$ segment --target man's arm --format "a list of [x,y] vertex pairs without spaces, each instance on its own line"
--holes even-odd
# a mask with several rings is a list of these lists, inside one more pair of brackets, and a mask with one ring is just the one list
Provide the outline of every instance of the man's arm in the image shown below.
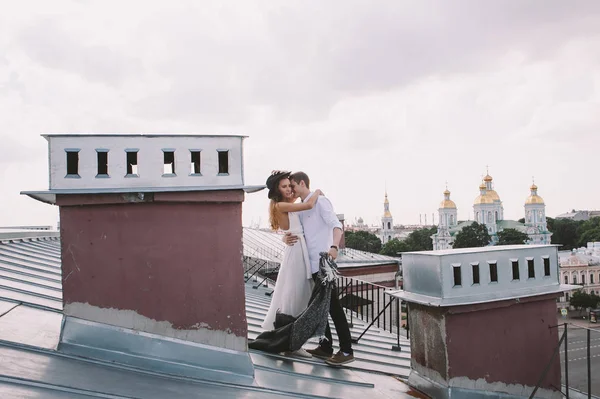
[[317,204],[319,211],[320,215],[328,227],[332,228],[333,234],[333,244],[336,248],[329,248],[329,253],[332,258],[336,260],[338,253],[339,244],[341,240],[343,232],[342,229],[342,225],[334,211],[331,203],[326,197],[322,197]]

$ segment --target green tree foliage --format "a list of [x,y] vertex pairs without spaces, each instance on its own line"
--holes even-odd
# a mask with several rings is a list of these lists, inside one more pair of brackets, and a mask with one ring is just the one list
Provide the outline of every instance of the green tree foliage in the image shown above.
[[551,240],[551,244],[559,244],[563,246],[559,249],[569,250],[577,247],[579,240],[579,235],[578,231],[582,222],[568,219],[554,219],[552,225],[553,223],[552,229],[548,228],[553,234]]
[[399,256],[399,252],[405,252],[409,251],[406,241],[401,241],[397,239],[392,239],[383,245],[382,250],[381,248],[380,254],[395,257]]
[[418,251],[433,250],[433,242],[431,238],[437,231],[437,227],[433,227],[431,228],[426,228],[418,229],[410,233],[404,242],[406,242],[407,246],[407,251]]
[[577,290],[579,291],[574,292],[569,302],[571,306],[578,310],[587,308],[591,308],[595,309],[600,301],[600,297],[594,294],[589,294],[581,290]]
[[483,247],[489,244],[491,239],[486,226],[473,221],[471,225],[465,227],[460,231],[456,235],[454,241],[453,248],[460,248]]
[[512,228],[508,228],[501,231],[497,233],[499,240],[497,245],[513,245],[524,244],[529,238],[527,234]]
[[579,238],[578,242],[578,246],[586,246],[588,242],[600,241],[600,217],[594,217],[589,220],[584,222],[579,226],[578,230]]
[[380,239],[375,235],[366,231],[359,231],[355,232],[349,231],[345,231],[345,235],[344,235],[346,247],[369,252],[375,253],[379,253],[381,250],[382,244]]
[[405,240],[402,241],[395,239],[388,241],[383,247],[380,253],[384,255],[393,256],[398,256],[398,252],[424,251],[433,249],[433,243],[431,236],[437,232],[436,226],[431,228],[426,228],[418,229],[410,233]]

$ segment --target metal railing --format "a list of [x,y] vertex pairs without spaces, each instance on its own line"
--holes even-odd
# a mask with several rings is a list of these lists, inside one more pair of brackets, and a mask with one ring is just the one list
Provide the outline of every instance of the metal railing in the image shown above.
[[[579,398],[585,397],[590,398],[598,398],[593,393],[593,388],[600,392],[600,387],[592,385],[599,382],[592,379],[592,359],[598,359],[600,362],[600,354],[592,355],[592,348],[598,348],[600,345],[592,346],[592,340],[596,341],[600,340],[600,331],[596,329],[590,328],[569,323],[562,323],[548,328],[554,328],[563,329],[559,342],[550,360],[547,364],[529,398],[534,398],[537,391],[544,381],[558,354],[562,352],[561,367],[561,373],[564,381],[564,385],[560,387],[552,386],[568,399],[572,397]],[[574,352],[586,350],[586,354],[569,360],[569,351]],[[568,365],[570,361],[578,362],[585,361],[585,368],[580,364],[575,363],[571,366]],[[592,339],[592,333],[598,334],[597,338]],[[575,340],[569,341],[569,332]],[[569,349],[569,344],[575,346],[575,348]],[[570,368],[575,371],[570,375]],[[576,381],[570,380],[570,377],[574,377]],[[586,344],[581,347],[577,347],[580,344]],[[600,367],[600,363],[595,364]],[[561,347],[565,348],[561,351]]]
[[[341,276],[337,282],[338,296],[346,313],[350,325],[353,326],[355,319],[369,324],[358,337],[353,338],[353,343],[358,343],[361,338],[374,326],[396,335],[396,345],[391,346],[393,351],[401,351],[400,340],[401,335],[409,339],[409,327],[406,306],[394,297],[386,294],[387,291],[391,291],[392,287],[386,287],[349,277]],[[274,285],[279,268],[279,263],[267,260],[268,256],[259,256],[259,253],[254,256],[243,256],[245,282],[254,280],[253,289],[268,284]],[[268,291],[266,295],[271,296],[274,291]],[[407,319],[404,327],[402,323],[402,319]]]
[[354,325],[354,318],[358,319],[369,324],[357,338],[353,338],[353,343],[358,343],[371,327],[376,326],[381,329],[397,335],[397,344],[391,347],[393,351],[401,351],[400,342],[400,336],[403,330],[402,323],[404,317],[406,320],[406,338],[409,337],[408,315],[404,316],[405,308],[398,299],[386,294],[391,288],[367,282],[354,278],[341,276],[338,280],[337,284],[339,297],[343,307],[345,308],[350,325]]

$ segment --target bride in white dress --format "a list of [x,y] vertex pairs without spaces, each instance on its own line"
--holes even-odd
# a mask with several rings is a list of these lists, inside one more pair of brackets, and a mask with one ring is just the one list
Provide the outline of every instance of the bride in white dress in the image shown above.
[[276,313],[280,312],[296,317],[306,309],[312,292],[313,282],[306,244],[301,223],[297,213],[314,207],[322,191],[316,190],[314,195],[305,203],[294,203],[298,199],[292,192],[289,179],[289,172],[274,171],[267,181],[267,186],[269,190],[270,206],[270,222],[272,230],[279,230],[292,233],[298,237],[298,241],[293,247],[286,244],[270,306],[262,326],[266,330],[273,330]]

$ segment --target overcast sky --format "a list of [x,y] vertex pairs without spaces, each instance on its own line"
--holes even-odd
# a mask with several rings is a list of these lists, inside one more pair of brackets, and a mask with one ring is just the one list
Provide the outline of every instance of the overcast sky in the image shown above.
[[[521,218],[533,175],[551,216],[575,209],[600,209],[600,2],[595,0],[413,1],[196,1],[43,1],[0,1],[0,225],[57,224],[58,209],[18,194],[22,190],[48,189],[47,143],[39,134],[62,132],[159,132],[245,135],[245,176],[247,184],[263,184],[272,169],[304,170],[350,222],[361,215],[368,224],[380,222],[386,185],[395,223],[418,224],[420,214],[435,215],[447,181],[461,219],[472,218],[472,205],[487,164],[509,220]],[[244,225],[268,223],[266,191],[247,195],[244,207]]]

